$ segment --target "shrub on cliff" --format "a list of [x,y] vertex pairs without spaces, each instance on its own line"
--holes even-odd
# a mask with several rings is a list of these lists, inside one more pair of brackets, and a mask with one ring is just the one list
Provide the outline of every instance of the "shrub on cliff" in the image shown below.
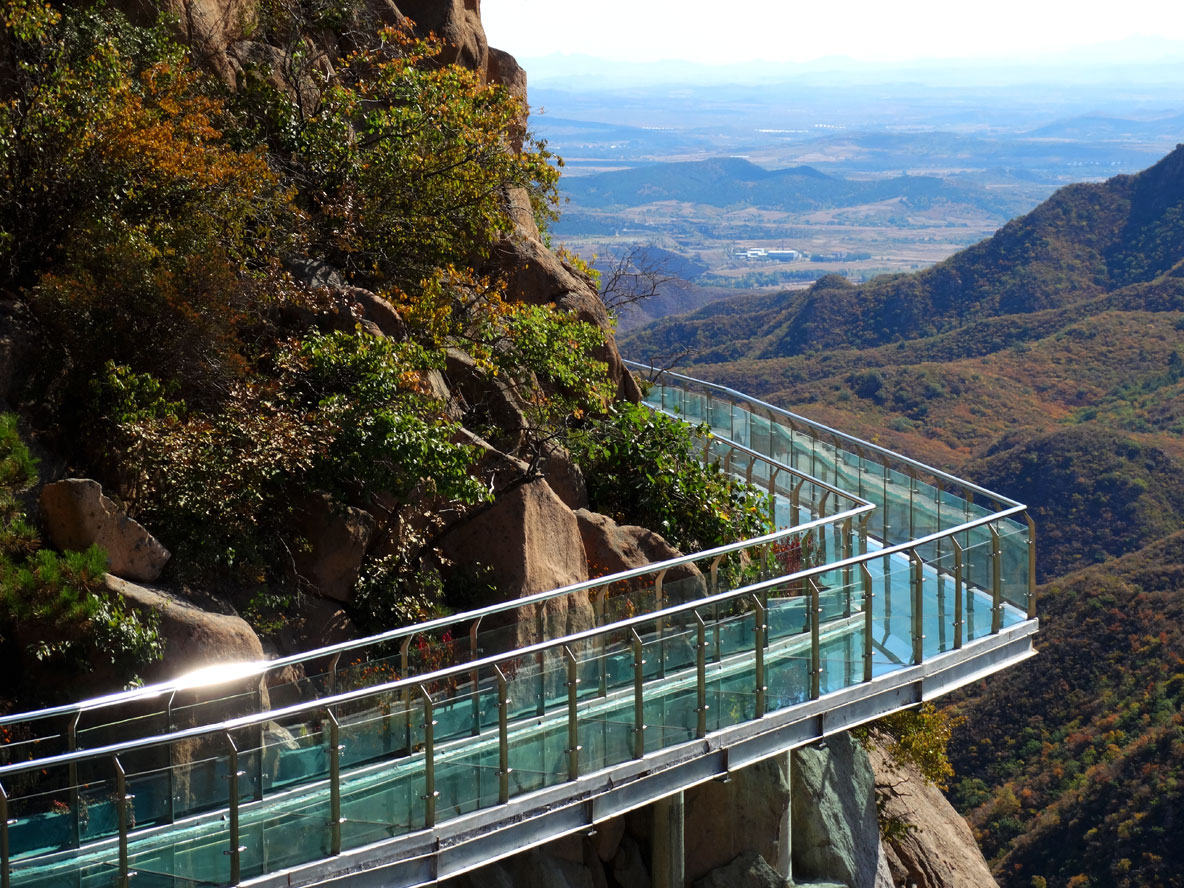
[[[610,515],[620,523],[636,524],[656,530],[681,551],[690,553],[770,531],[768,500],[754,488],[729,478],[718,463],[704,465],[697,457],[693,441],[695,432],[681,421],[654,412],[640,405],[616,404],[603,419],[593,421],[574,437],[573,450],[584,472],[592,508]],[[709,433],[705,427],[696,431],[701,436]]]
[[[295,504],[310,494],[328,493],[333,505],[396,508],[415,496],[468,503],[486,494],[467,473],[474,456],[427,381],[449,347],[467,352],[479,368],[518,384],[543,431],[604,405],[604,365],[585,357],[603,342],[599,330],[549,308],[510,304],[489,255],[495,239],[513,229],[506,191],[524,188],[540,218],[554,197],[555,170],[541,144],[514,149],[521,107],[504,87],[483,84],[475,72],[439,62],[440,44],[393,29],[354,34],[330,65],[315,64],[304,24],[287,21],[293,90],[277,88],[268,70],[250,71],[235,94],[199,69],[162,26],[138,27],[104,7],[61,7],[33,0],[2,1],[5,81],[0,88],[0,289],[23,294],[42,333],[43,353],[22,398],[71,464],[102,479],[190,565],[243,582],[289,583],[300,538]],[[307,256],[322,260],[398,314],[406,337],[397,342],[355,329],[339,295],[295,279],[289,271]],[[275,30],[284,10],[268,8],[262,27]]]
[[6,662],[21,664],[25,685],[8,692],[41,696],[57,692],[60,688],[34,688],[29,685],[36,672],[28,667],[34,663],[46,669],[110,670],[117,682],[128,682],[141,667],[161,656],[161,645],[154,618],[131,611],[122,600],[105,589],[102,578],[106,570],[106,554],[93,545],[88,551],[59,554],[41,548],[41,540],[18,504],[17,495],[37,481],[35,462],[18,434],[16,416],[0,413],[0,646]]

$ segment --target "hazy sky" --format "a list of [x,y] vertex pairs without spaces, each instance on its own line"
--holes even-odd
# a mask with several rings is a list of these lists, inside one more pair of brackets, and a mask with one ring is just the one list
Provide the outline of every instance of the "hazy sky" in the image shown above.
[[1137,35],[1184,40],[1184,4],[1177,0],[990,0],[984,4],[967,0],[844,0],[811,4],[772,0],[743,0],[729,4],[699,0],[482,0],[482,18],[491,44],[521,57],[536,57],[557,52],[585,54],[617,60],[683,59],[722,64],[753,60],[802,61],[838,54],[868,61],[897,61],[920,58],[1037,58],[1043,54]]

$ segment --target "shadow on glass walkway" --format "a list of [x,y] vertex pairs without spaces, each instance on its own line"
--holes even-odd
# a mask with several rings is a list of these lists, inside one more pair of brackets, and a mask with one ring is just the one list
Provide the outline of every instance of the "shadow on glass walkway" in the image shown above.
[[700,439],[704,457],[767,491],[775,533],[498,605],[267,662],[228,664],[134,691],[0,719],[10,741],[0,748],[0,863],[3,887],[188,886],[331,884],[405,886],[426,884],[581,829],[755,761],[950,691],[1031,656],[1034,619],[1034,533],[1022,505],[899,455],[726,389],[674,374],[634,367],[652,375],[647,404],[712,430]]

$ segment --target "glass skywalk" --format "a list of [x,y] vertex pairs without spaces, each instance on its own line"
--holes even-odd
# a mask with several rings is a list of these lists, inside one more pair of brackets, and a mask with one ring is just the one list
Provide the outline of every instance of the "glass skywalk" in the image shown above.
[[[646,403],[712,429],[701,441],[704,455],[769,492],[778,531],[759,538],[493,607],[265,663],[243,664],[95,701],[0,718],[15,741],[0,747],[0,853],[4,886],[167,886],[305,883],[398,860],[413,848],[440,846],[463,832],[493,836],[574,800],[668,769],[671,779],[694,757],[769,738],[809,713],[861,721],[906,706],[1028,656],[1035,629],[1031,529],[1022,506],[918,463],[721,388],[672,374],[660,374]],[[382,884],[421,884],[420,872],[447,875],[439,860]],[[281,680],[295,664],[309,677],[296,683]]]

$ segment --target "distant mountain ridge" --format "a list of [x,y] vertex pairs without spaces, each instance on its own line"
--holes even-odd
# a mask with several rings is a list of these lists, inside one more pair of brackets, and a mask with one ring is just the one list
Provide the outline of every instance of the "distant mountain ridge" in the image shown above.
[[1102,183],[1071,185],[1061,189],[1032,212],[1008,223],[995,235],[922,272],[877,278],[858,288],[833,275],[822,279],[806,291],[746,297],[715,303],[695,313],[662,320],[623,339],[623,347],[640,359],[684,348],[699,349],[696,362],[709,363],[747,358],[785,357],[824,349],[861,348],[937,335],[973,321],[1065,308],[1132,285],[1147,284],[1166,274],[1168,287],[1184,293],[1184,149],[1183,145],[1150,168],[1134,176],[1119,176]]
[[561,189],[578,207],[599,209],[636,206],[659,201],[676,201],[724,207],[740,205],[764,207],[796,212],[862,205],[899,199],[920,210],[941,202],[970,205],[1006,216],[1025,204],[1002,193],[973,185],[952,182],[933,176],[900,176],[871,180],[852,180],[829,175],[805,164],[771,171],[738,156],[685,162],[651,164],[631,169],[564,179]]

